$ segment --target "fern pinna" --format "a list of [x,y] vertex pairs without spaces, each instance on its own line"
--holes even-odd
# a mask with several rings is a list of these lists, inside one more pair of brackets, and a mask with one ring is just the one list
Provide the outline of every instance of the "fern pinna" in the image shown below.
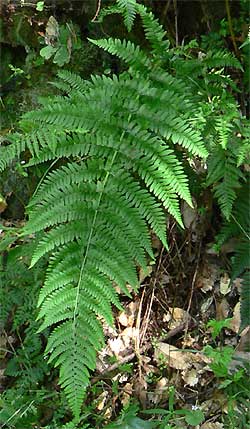
[[[116,287],[129,296],[128,284],[136,290],[138,283],[136,268],[138,264],[145,267],[147,254],[153,257],[149,232],[152,228],[166,246],[166,238],[164,208],[182,225],[179,203],[179,197],[192,205],[187,178],[184,171],[182,158],[193,156],[205,157],[207,153],[200,134],[191,123],[190,114],[194,109],[185,83],[165,72],[161,65],[162,49],[168,47],[162,27],[144,7],[131,1],[141,17],[146,37],[151,44],[153,54],[148,55],[133,43],[116,39],[101,40],[92,42],[122,59],[129,69],[118,77],[94,76],[87,82],[67,71],[58,73],[60,79],[56,84],[66,95],[41,100],[42,108],[25,115],[22,124],[25,134],[14,136],[12,145],[3,151],[2,168],[12,158],[28,148],[31,154],[29,165],[52,161],[51,169],[33,197],[28,208],[29,220],[24,229],[24,234],[35,234],[38,242],[32,261],[32,266],[49,251],[50,259],[45,282],[39,297],[39,319],[43,320],[40,331],[48,327],[52,329],[45,353],[56,366],[60,366],[60,386],[64,388],[74,415],[78,419],[85,390],[89,380],[90,373],[95,367],[96,352],[103,346],[102,320],[113,324],[112,305],[120,308]],[[124,1],[119,1],[116,6],[124,13],[123,5]]]

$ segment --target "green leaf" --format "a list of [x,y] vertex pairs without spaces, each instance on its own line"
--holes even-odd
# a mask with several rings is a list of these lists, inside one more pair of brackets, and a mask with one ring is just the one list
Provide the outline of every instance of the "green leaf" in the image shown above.
[[44,7],[44,1],[39,1],[36,6],[36,10],[40,12],[41,11],[43,11]]
[[62,45],[57,51],[53,60],[54,63],[61,67],[62,66],[70,61],[70,56],[66,46]]
[[204,419],[204,413],[199,409],[195,410],[193,410],[188,413],[185,417],[185,419],[186,423],[192,426],[196,426],[200,424]]
[[50,45],[49,45],[45,47],[40,50],[40,55],[46,59],[52,58],[53,53],[54,55],[57,50],[58,49]]
[[137,417],[130,417],[132,418],[128,419],[126,423],[121,423],[121,425],[116,428],[118,429],[152,429],[154,426],[155,425],[151,422],[143,420]]

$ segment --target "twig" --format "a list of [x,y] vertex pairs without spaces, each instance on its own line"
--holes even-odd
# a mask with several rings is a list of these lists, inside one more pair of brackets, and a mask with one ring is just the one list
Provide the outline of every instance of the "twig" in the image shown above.
[[[122,365],[126,363],[131,362],[136,356],[137,358],[136,352],[133,352],[123,357],[117,362],[111,365],[106,369],[98,375],[92,378],[91,380],[91,384],[93,384],[100,380],[108,377],[108,375],[119,368]],[[167,341],[171,338],[175,336],[187,328],[189,329],[194,327],[198,324],[194,321],[189,319],[188,323],[184,322],[182,323],[178,326],[169,331],[166,335],[162,335],[162,336],[158,338],[158,341]],[[151,343],[144,346],[140,349],[141,354],[148,351],[152,346],[152,344]]]
[[153,288],[150,300],[149,308],[148,306],[147,311],[145,322],[145,324],[142,330],[142,334],[140,337],[140,343],[143,344],[146,332],[148,327],[150,314],[151,312],[153,302],[155,294],[154,293],[157,279],[159,270],[161,265],[163,252],[164,251],[164,247],[162,246],[158,262],[154,278],[153,283]]
[[180,46],[179,45],[178,28],[178,13],[177,4],[177,0],[173,0],[175,15],[175,35],[176,47]]
[[98,0],[98,2],[96,12],[94,16],[91,21],[92,22],[94,22],[98,16],[100,11],[101,5],[101,0]]
[[139,370],[139,374],[140,380],[142,375],[141,370],[141,362],[140,343],[140,325],[141,319],[142,305],[145,293],[145,288],[144,288],[140,302],[139,306],[138,313],[136,321],[136,332],[137,334],[135,338],[135,353],[137,357],[138,361]]
[[[189,314],[191,307],[194,292],[194,288],[197,276],[200,260],[201,250],[202,240],[200,239],[196,266],[192,281],[190,297],[187,309],[187,314]],[[187,319],[184,334],[183,348],[185,347],[185,343],[187,335],[188,329],[188,321]]]
[[239,52],[237,47],[234,33],[232,23],[230,8],[229,4],[229,0],[225,0],[225,3],[227,15],[229,28],[230,33],[232,40],[233,45],[236,56],[239,57]]

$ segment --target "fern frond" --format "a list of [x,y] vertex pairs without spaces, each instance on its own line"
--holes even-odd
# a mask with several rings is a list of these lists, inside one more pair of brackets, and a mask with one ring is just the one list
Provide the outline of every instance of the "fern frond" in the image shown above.
[[6,146],[0,146],[0,171],[3,171],[15,158],[19,158],[22,152],[24,152],[26,148],[26,145],[24,140],[20,138],[21,137],[17,134],[7,138],[10,144]]
[[207,67],[212,68],[230,67],[237,68],[241,69],[243,72],[242,66],[238,59],[230,52],[225,50],[218,50],[211,52],[204,58],[203,62]]
[[227,148],[228,142],[229,139],[233,128],[233,124],[230,122],[229,118],[226,118],[222,116],[215,119],[215,128],[218,133],[218,141],[222,148],[225,149]]
[[137,9],[137,5],[136,0],[117,0],[117,3],[118,7],[119,7],[124,19],[124,23],[127,28],[128,31],[131,31],[134,21],[136,14]]
[[152,47],[152,52],[160,56],[164,55],[168,49],[170,44],[168,40],[163,40],[165,36],[165,32],[163,28],[158,21],[151,12],[148,12],[145,6],[141,4],[137,4],[137,10],[141,17],[146,39],[149,41]]
[[221,210],[226,219],[229,220],[232,211],[233,205],[235,201],[237,196],[236,191],[239,187],[239,181],[241,177],[242,179],[242,174],[239,168],[237,168],[236,159],[230,151],[225,151],[219,147],[208,157],[208,167],[207,186],[214,184],[214,192],[215,196],[218,200]]
[[235,250],[235,255],[232,259],[232,273],[233,279],[234,279],[239,276],[246,270],[250,270],[250,240],[244,237],[236,247]]
[[124,61],[130,66],[137,70],[145,71],[149,67],[150,63],[146,55],[139,47],[130,41],[110,38],[108,39],[102,39],[96,40],[88,38],[90,42],[103,49],[111,54],[116,56]]
[[[250,269],[249,269],[247,270],[246,270],[242,277],[241,292],[240,304],[241,322],[241,328],[240,326],[241,332],[245,327],[250,326]],[[249,247],[248,250],[248,257],[250,257],[249,252]]]

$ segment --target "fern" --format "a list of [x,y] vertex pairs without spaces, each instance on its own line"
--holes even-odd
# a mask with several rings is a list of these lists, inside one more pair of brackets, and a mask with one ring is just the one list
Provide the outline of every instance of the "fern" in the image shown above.
[[[135,18],[135,12],[140,15],[145,35],[151,46],[151,52],[146,52],[131,42],[114,39],[91,41],[101,48],[123,60],[128,69],[118,77],[93,76],[88,82],[66,71],[61,71],[55,85],[67,95],[41,99],[41,108],[25,115],[20,125],[24,133],[12,136],[13,143],[6,147],[1,147],[1,169],[28,149],[30,156],[28,166],[51,161],[50,170],[32,198],[28,207],[29,220],[23,231],[24,235],[35,235],[38,243],[32,257],[31,267],[48,254],[50,259],[45,281],[39,297],[39,309],[40,331],[49,327],[50,333],[45,353],[49,362],[60,368],[60,385],[64,389],[76,421],[80,415],[84,392],[89,382],[90,372],[95,369],[96,354],[104,344],[102,322],[113,323],[112,306],[120,307],[116,284],[125,295],[130,295],[128,283],[135,292],[138,287],[136,265],[146,266],[148,255],[153,258],[150,240],[150,229],[154,230],[166,247],[165,208],[182,227],[182,222],[179,204],[180,198],[192,205],[184,163],[188,158],[207,156],[207,127],[211,126],[216,136],[221,157],[221,165],[217,173],[215,164],[210,176],[227,217],[232,211],[241,175],[236,175],[234,167],[237,156],[231,146],[232,136],[236,128],[224,124],[222,120],[212,121],[212,113],[204,114],[205,105],[198,97],[199,113],[203,119],[202,125],[196,124],[194,114],[197,103],[193,82],[187,82],[186,77],[175,71],[166,72],[164,65],[167,55],[170,62],[172,55],[162,27],[144,7],[133,2],[118,1],[116,7],[122,14],[129,30]],[[229,151],[230,155],[226,163],[224,157],[225,151]],[[220,66],[226,62],[224,57],[217,62]],[[228,167],[227,180],[223,180]],[[222,182],[226,191],[219,188]],[[206,67],[215,67],[209,62]],[[225,191],[228,196],[224,202]]]
[[221,210],[227,220],[230,218],[234,202],[237,196],[236,191],[239,186],[239,180],[244,177],[240,170],[236,164],[236,160],[233,154],[218,147],[210,156],[208,160],[208,174],[207,183],[208,187],[211,183],[215,183],[214,188],[214,192],[215,196],[218,200]]
[[249,282],[250,266],[250,221],[249,217],[250,207],[249,189],[250,183],[249,177],[246,177],[246,182],[238,192],[233,208],[230,220],[230,222],[225,222],[217,238],[217,242],[219,246],[226,242],[231,238],[236,238],[236,243],[234,251],[234,255],[232,258],[232,280],[239,276],[242,280],[240,300],[241,302],[241,329],[243,329],[250,324],[250,310],[249,312],[250,304]]

